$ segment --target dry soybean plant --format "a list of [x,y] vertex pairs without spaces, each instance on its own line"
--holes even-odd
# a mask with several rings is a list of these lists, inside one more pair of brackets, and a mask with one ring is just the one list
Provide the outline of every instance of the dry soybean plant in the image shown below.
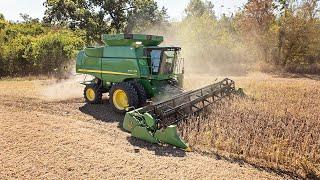
[[320,177],[320,85],[319,81],[286,79],[283,78],[279,79],[270,79],[262,81],[258,81],[253,79],[240,81],[247,91],[249,96],[245,98],[232,97],[232,100],[224,101],[212,107],[199,118],[192,118],[180,125],[181,132],[186,140],[192,145],[193,149],[199,152],[212,153],[246,161],[252,164],[268,168],[288,171],[301,176],[313,178]]

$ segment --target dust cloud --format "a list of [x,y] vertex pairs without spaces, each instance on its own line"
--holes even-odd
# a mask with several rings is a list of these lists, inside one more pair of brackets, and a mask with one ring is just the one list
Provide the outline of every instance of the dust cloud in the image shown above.
[[250,49],[240,41],[241,37],[237,37],[229,31],[228,24],[221,25],[219,20],[214,20],[203,17],[197,18],[186,18],[178,22],[173,22],[166,26],[156,26],[142,33],[158,35],[164,36],[164,42],[160,45],[167,46],[178,46],[182,48],[181,54],[180,56],[184,59],[185,75],[185,81],[189,77],[200,76],[211,76],[213,80],[218,77],[245,76],[250,72],[255,65],[256,59],[252,52],[252,47]]
[[81,75],[75,73],[75,72],[71,72],[68,78],[63,79],[59,79],[51,80],[45,85],[43,87],[40,92],[42,99],[49,101],[59,101],[73,99],[77,98],[81,98],[83,97],[83,93],[84,85],[80,84],[82,82],[86,80],[91,80],[92,78],[91,76],[87,75]]

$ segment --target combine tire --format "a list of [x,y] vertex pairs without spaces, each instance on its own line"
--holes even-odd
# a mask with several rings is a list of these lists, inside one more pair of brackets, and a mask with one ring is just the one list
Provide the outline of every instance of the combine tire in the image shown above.
[[138,107],[142,107],[146,105],[147,97],[147,96],[146,92],[144,88],[139,82],[135,81],[131,81],[131,83],[134,87],[137,93],[139,102],[138,105]]
[[122,82],[116,84],[111,87],[109,95],[109,101],[113,108],[116,112],[123,113],[127,111],[130,107],[134,107],[137,108],[139,103],[138,95],[136,91],[134,86],[131,83],[127,82]]
[[94,83],[95,84],[91,84],[87,85],[86,86],[84,90],[84,97],[87,103],[93,104],[97,104],[101,102],[102,98],[102,90],[99,85]]

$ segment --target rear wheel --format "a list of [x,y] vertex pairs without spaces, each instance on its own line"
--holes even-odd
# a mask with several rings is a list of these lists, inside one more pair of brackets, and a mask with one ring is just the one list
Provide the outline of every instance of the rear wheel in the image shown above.
[[137,93],[139,102],[138,106],[141,107],[145,106],[146,104],[147,99],[147,95],[145,90],[144,88],[139,82],[135,81],[131,81],[131,82],[135,89]]
[[134,87],[131,83],[127,82],[123,82],[116,84],[111,87],[109,95],[109,99],[110,103],[115,111],[117,112],[124,113],[128,108],[133,107],[137,108],[139,103],[138,96],[138,95]]
[[100,103],[102,99],[102,91],[99,85],[95,83],[93,84],[86,85],[85,89],[84,90],[84,97],[87,103],[94,104]]

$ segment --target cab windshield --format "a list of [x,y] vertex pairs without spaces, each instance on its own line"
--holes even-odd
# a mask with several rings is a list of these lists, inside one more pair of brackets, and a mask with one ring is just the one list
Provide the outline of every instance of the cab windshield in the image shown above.
[[177,58],[178,50],[174,49],[151,49],[153,50],[149,50],[149,56],[151,60],[151,68],[152,74],[172,74],[174,69],[174,63],[175,63]]

